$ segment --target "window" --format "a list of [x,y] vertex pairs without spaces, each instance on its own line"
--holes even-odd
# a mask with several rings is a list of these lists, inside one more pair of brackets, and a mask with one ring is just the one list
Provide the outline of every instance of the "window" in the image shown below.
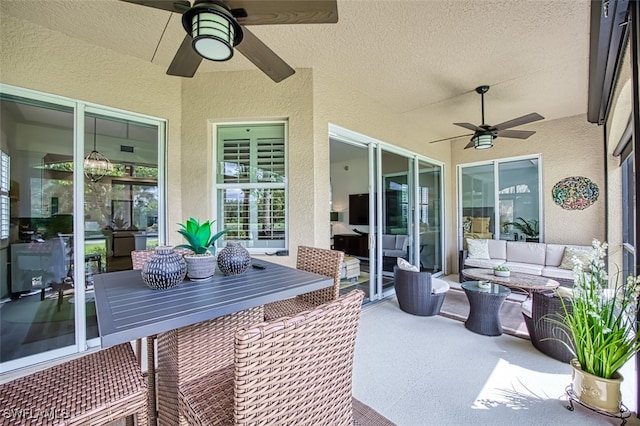
[[218,229],[227,229],[224,239],[229,240],[242,241],[247,248],[256,252],[277,248],[281,249],[286,248],[287,210],[286,158],[286,122],[238,125],[218,125],[216,131],[217,139],[216,162],[218,164],[216,184],[218,209]]
[[625,280],[629,276],[633,276],[637,274],[635,270],[636,266],[634,240],[635,236],[634,215],[634,211],[635,201],[634,197],[635,191],[634,178],[633,155],[629,155],[621,164],[622,180],[622,189],[623,241],[623,272]]
[[9,168],[10,162],[9,156],[4,151],[0,151],[0,239],[9,239],[9,184],[10,180],[9,178],[10,172]]

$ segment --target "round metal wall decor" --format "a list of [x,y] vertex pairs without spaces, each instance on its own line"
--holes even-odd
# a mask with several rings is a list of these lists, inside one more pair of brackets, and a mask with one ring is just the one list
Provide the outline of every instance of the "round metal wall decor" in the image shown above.
[[555,203],[567,210],[583,210],[592,205],[597,199],[599,195],[599,189],[597,185],[588,178],[580,176],[574,176],[563,179],[554,185],[552,192],[552,197]]

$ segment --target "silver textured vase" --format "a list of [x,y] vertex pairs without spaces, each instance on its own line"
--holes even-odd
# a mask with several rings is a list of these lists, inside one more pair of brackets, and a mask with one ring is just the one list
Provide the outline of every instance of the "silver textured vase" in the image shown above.
[[170,288],[182,282],[185,278],[187,267],[183,257],[174,251],[172,246],[157,246],[153,256],[144,262],[141,274],[142,278],[146,285],[153,289],[165,289]]
[[236,275],[244,273],[247,270],[251,263],[250,252],[238,242],[228,242],[226,246],[219,252],[217,261],[219,270],[225,275]]

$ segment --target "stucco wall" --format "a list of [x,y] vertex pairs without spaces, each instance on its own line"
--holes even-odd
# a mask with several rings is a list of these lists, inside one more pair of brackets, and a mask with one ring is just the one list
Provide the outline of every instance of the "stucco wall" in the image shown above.
[[172,225],[179,221],[182,215],[180,209],[182,200],[180,167],[181,145],[181,78],[167,76],[163,68],[150,63],[116,53],[3,14],[0,29],[0,82],[26,88],[148,115],[167,120],[168,146],[168,191],[171,201],[168,214],[169,232],[169,241],[175,244],[179,239]]
[[[533,154],[542,154],[543,210],[544,242],[590,245],[592,238],[604,239],[605,233],[605,204],[606,190],[604,178],[603,158],[602,128],[587,122],[585,114],[561,119],[536,122],[518,129],[535,130],[536,134],[525,140],[497,138],[493,148],[485,150],[463,149],[469,140],[456,140],[452,146],[452,162],[456,165],[475,162]],[[576,210],[571,211],[563,209],[552,201],[551,190],[560,179],[570,176],[586,176],[598,185],[601,194],[595,204],[582,211]],[[456,171],[453,167],[450,175],[451,181],[456,181]]]

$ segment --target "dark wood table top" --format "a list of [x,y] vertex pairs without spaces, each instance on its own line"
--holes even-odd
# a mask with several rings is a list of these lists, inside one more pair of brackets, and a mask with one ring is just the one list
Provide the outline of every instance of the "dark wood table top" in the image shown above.
[[173,288],[162,290],[153,290],[143,283],[140,270],[131,270],[94,275],[94,284],[99,332],[103,348],[168,331],[266,304],[333,285],[332,278],[253,258],[251,263],[265,266],[265,269],[255,269],[250,267],[243,275],[225,276],[217,272],[211,280],[204,282],[192,282],[187,279]]

